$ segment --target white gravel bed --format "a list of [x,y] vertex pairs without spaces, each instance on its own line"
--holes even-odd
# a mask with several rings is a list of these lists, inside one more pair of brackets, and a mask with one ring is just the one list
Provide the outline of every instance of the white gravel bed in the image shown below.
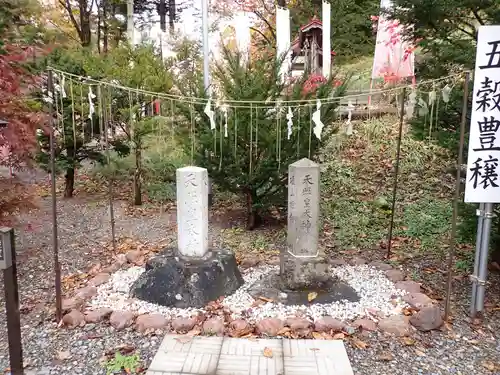
[[[406,292],[396,289],[393,283],[387,279],[383,272],[367,265],[347,266],[331,267],[331,272],[353,288],[358,294],[360,298],[359,302],[340,301],[327,304],[300,305],[286,306],[282,304],[269,302],[259,306],[253,307],[255,300],[247,291],[255,282],[268,273],[278,271],[278,266],[262,266],[247,270],[243,275],[245,283],[233,294],[224,299],[223,304],[232,311],[234,317],[240,317],[243,313],[247,319],[256,321],[268,317],[273,317],[284,319],[290,316],[294,316],[299,312],[314,320],[327,315],[343,321],[347,321],[365,316],[368,310],[377,310],[379,314],[386,316],[399,314],[406,305],[401,298]],[[187,308],[183,309],[165,307],[143,301],[129,296],[129,291],[132,284],[144,271],[144,267],[131,267],[131,268],[114,273],[108,282],[98,287],[98,294],[89,303],[90,309],[105,308],[110,308],[114,310],[129,310],[139,314],[150,313],[160,313],[170,319],[178,317],[188,317],[204,309]]]

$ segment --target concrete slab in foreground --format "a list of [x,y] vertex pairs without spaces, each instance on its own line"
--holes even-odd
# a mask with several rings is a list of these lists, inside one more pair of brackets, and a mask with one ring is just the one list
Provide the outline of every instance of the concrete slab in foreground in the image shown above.
[[279,339],[261,339],[253,340],[241,338],[204,337],[191,337],[168,334],[164,339],[146,375],[354,375],[342,340],[301,340]]

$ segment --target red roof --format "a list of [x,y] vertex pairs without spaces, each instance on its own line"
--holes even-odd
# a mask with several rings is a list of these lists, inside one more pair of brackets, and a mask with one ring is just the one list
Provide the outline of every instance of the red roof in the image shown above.
[[306,25],[301,27],[300,30],[304,32],[309,30],[312,28],[322,28],[322,22],[318,19],[316,17],[312,17],[314,18]]

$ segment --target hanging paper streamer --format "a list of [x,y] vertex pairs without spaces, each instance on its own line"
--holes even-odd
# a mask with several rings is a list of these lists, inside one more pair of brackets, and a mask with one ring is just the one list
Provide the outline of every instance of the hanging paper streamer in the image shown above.
[[317,139],[321,140],[321,138],[322,130],[324,126],[324,124],[321,120],[321,109],[320,111],[321,105],[321,101],[318,99],[316,103],[316,111],[313,113],[312,118],[313,123],[314,122],[315,126],[313,130],[314,133]]
[[92,119],[92,117],[95,112],[95,110],[93,100],[96,96],[93,94],[91,85],[90,87],[89,85],[88,99],[89,103],[89,113],[88,118],[91,119]]
[[413,118],[415,107],[417,103],[417,95],[416,91],[412,91],[409,96],[408,102],[406,106],[405,105],[405,110],[407,118],[408,119],[409,119]]
[[419,108],[418,112],[419,116],[424,116],[428,114],[428,112],[429,112],[427,103],[421,98],[419,98],[418,101]]
[[347,108],[348,114],[348,115],[346,123],[347,124],[346,135],[348,135],[349,136],[353,134],[353,129],[351,119],[352,121],[352,114],[355,108],[351,100],[350,101],[349,99]]
[[434,104],[436,100],[436,92],[434,90],[429,93],[429,106],[435,105]]
[[204,112],[208,117],[210,122],[210,126],[211,130],[214,130],[216,128],[215,119],[214,117],[215,113],[211,108],[211,100],[209,99],[206,104],[204,111]]
[[450,94],[452,90],[452,88],[448,85],[447,85],[443,87],[442,92],[442,98],[445,103],[448,103],[450,99]]
[[[290,38],[291,33],[290,30],[290,17],[289,10],[282,8],[278,6],[276,9],[276,36],[277,58],[281,63],[279,74],[281,83],[284,83],[289,72],[291,67],[291,61]],[[283,60],[283,57],[286,53],[286,56]]]
[[66,98],[67,96],[66,92],[65,91],[65,76],[63,75],[62,77],[60,89],[61,94],[62,98]]
[[224,124],[224,137],[228,138],[228,109],[227,105],[223,105],[221,108],[221,110],[223,114],[225,123]]
[[290,139],[292,134],[293,118],[293,112],[291,108],[292,107],[288,107],[288,112],[286,116],[287,120],[287,137],[288,141]]
[[322,65],[323,75],[327,80],[330,76],[331,66],[331,36],[330,38],[331,30],[331,6],[329,2],[323,1],[322,6],[322,20],[323,18],[322,27],[322,48],[323,52],[322,57]]

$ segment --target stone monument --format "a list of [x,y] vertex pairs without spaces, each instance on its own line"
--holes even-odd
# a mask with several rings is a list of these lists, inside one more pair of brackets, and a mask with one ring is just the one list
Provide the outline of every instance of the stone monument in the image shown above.
[[[328,266],[318,248],[319,226],[319,200],[320,196],[319,181],[319,165],[306,158],[289,165],[288,190],[288,227],[287,246],[281,250],[281,258],[280,271],[268,274],[249,288],[248,292],[255,298],[264,297],[288,305],[301,305],[315,303],[329,303],[335,301],[348,300],[353,302],[359,301],[359,297],[354,289],[328,273]],[[315,297],[312,301],[309,296],[312,292]]]
[[192,166],[181,168],[176,171],[177,199],[178,247],[167,249],[146,263],[146,271],[136,280],[131,289],[131,295],[146,301],[166,306],[172,306],[180,308],[193,307],[203,307],[209,302],[234,292],[244,283],[237,266],[236,259],[231,251],[220,249],[209,249],[208,240],[208,174],[206,169]]
[[318,246],[319,224],[320,171],[319,165],[308,159],[304,158],[289,166],[288,187],[288,217],[287,248],[282,250],[281,265],[281,277],[285,286],[292,290],[307,288],[328,278],[326,264],[323,257],[319,255]]

